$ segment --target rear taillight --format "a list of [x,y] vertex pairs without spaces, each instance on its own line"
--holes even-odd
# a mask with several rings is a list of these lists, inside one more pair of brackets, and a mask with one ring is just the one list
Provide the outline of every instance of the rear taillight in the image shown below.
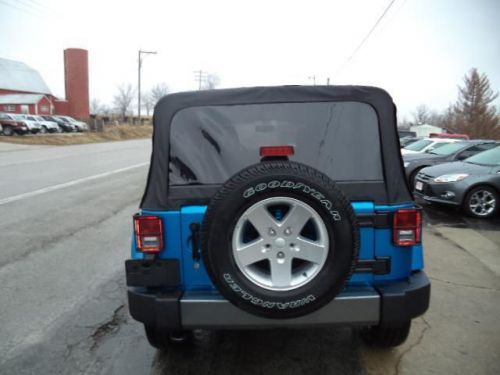
[[140,251],[148,253],[155,253],[160,252],[163,248],[163,222],[161,218],[157,216],[143,215],[138,215],[134,217],[134,225],[136,238],[137,248]]
[[393,229],[393,239],[396,246],[412,246],[421,243],[422,219],[421,210],[417,209],[400,209],[394,214]]
[[290,156],[294,155],[294,147],[292,146],[262,146],[264,147],[260,147],[260,156],[263,157],[269,157],[286,156]]

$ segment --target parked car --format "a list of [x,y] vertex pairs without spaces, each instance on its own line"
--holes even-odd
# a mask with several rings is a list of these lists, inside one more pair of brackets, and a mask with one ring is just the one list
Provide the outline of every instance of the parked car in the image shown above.
[[415,137],[417,136],[416,132],[407,130],[398,130],[398,134],[400,138],[409,137]]
[[415,195],[431,203],[440,203],[460,207],[470,216],[481,218],[489,218],[496,214],[499,209],[500,179],[500,146],[491,149],[477,154],[462,161],[447,163],[422,169],[416,176],[415,185]]
[[65,116],[57,115],[59,116],[52,116],[63,122],[75,132],[78,131],[76,126],[73,121],[72,121],[68,118]]
[[76,131],[76,127],[71,123],[69,121],[65,121],[57,116],[53,116],[43,115],[45,116],[41,116],[46,120],[56,122],[62,132],[72,132]]
[[465,141],[453,143],[449,143],[424,153],[409,154],[403,156],[403,160],[407,178],[412,189],[414,188],[415,178],[418,172],[423,168],[430,166],[459,160],[463,160],[480,152],[496,147],[499,143],[494,141],[480,140],[475,140],[471,141]]
[[[162,348],[168,345],[169,337],[184,338],[194,329],[234,329],[292,327],[321,327],[338,324],[364,326],[363,336],[369,343],[387,347],[401,344],[408,336],[412,319],[424,313],[429,305],[430,283],[423,269],[422,210],[414,203],[406,181],[397,138],[395,106],[386,91],[372,87],[338,86],[311,87],[289,86],[214,90],[166,95],[155,107],[152,161],[140,212],[133,216],[134,224],[131,257],[125,264],[130,315],[144,324],[147,337],[152,346]],[[324,118],[336,119],[325,127]]]
[[60,129],[57,123],[53,121],[47,120],[44,117],[40,116],[31,116],[29,117],[33,117],[35,121],[39,123],[41,127],[40,133],[55,133],[60,131]]
[[79,121],[69,116],[57,116],[60,118],[69,123],[73,125],[78,132],[88,131],[88,126],[85,122]]
[[35,134],[39,133],[41,130],[41,126],[32,116],[28,115],[18,114],[14,114],[16,115],[12,115],[17,121],[21,121],[26,124],[30,133]]
[[451,139],[433,138],[423,138],[406,146],[401,149],[401,154],[406,155],[416,153],[421,153],[444,146],[444,145],[449,143],[458,142],[458,140]]
[[415,142],[423,138],[419,137],[403,137],[405,138],[400,138],[400,144],[401,148],[403,148],[410,144]]
[[0,112],[0,125],[2,129],[2,134],[6,136],[11,136],[15,134],[23,135],[29,132],[28,126],[25,121],[20,120],[16,119],[15,115]]
[[449,133],[430,133],[429,136],[431,138],[441,138],[454,139],[465,140],[469,140],[470,138],[469,136],[465,134]]

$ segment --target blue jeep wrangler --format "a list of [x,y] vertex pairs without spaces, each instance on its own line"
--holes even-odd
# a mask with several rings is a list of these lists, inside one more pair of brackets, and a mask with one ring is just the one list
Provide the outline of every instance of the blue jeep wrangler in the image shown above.
[[246,88],[179,93],[164,97],[155,107],[153,149],[147,185],[139,213],[135,215],[131,259],[126,261],[129,309],[132,317],[144,324],[149,343],[158,348],[165,348],[171,338],[179,338],[196,329],[242,329],[341,325],[362,326],[363,337],[370,343],[385,347],[399,345],[407,339],[412,319],[427,311],[430,295],[430,283],[423,270],[422,213],[413,200],[406,182],[396,126],[396,109],[390,96],[379,88],[347,86],[287,86]]

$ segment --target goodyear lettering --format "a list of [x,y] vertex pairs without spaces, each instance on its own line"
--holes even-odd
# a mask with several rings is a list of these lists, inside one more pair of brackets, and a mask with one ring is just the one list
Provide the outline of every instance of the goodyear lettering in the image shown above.
[[314,295],[309,295],[306,297],[293,301],[283,303],[279,302],[265,301],[260,298],[254,296],[244,290],[235,282],[230,274],[226,273],[222,275],[225,281],[231,289],[237,293],[240,297],[247,301],[255,305],[263,307],[270,310],[275,309],[284,310],[297,308],[305,305],[317,299]]
[[253,186],[246,189],[243,193],[244,199],[249,198],[256,194],[256,192],[261,192],[267,189],[274,189],[279,187],[287,189],[297,190],[301,190],[305,193],[310,195],[321,203],[329,212],[331,216],[334,221],[341,221],[342,217],[338,211],[333,209],[333,205],[330,200],[326,199],[325,195],[305,184],[300,182],[296,183],[288,180],[278,181],[279,180],[274,180],[267,183],[260,183],[254,187]]

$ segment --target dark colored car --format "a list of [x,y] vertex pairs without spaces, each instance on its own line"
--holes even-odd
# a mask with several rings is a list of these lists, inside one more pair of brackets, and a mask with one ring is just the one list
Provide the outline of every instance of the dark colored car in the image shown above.
[[421,139],[423,138],[419,137],[402,137],[404,138],[400,138],[400,144],[401,148],[403,148],[408,145]]
[[125,265],[130,315],[144,324],[148,341],[159,349],[169,344],[169,337],[184,338],[194,329],[235,329],[313,327],[339,325],[364,327],[363,336],[370,343],[385,347],[399,345],[407,339],[412,319],[427,311],[430,294],[430,283],[423,269],[422,214],[408,188],[400,155],[394,102],[385,91],[371,87],[341,86],[286,86],[212,90],[171,94],[161,99],[155,107],[153,147],[149,174],[140,212],[134,215],[131,257]]
[[407,137],[416,137],[416,132],[407,130],[398,130],[398,133],[400,138]]
[[11,136],[15,134],[22,135],[29,133],[29,129],[27,124],[23,121],[18,119],[14,116],[6,113],[0,113],[0,123],[3,135],[7,136]]
[[59,118],[60,117],[54,116],[53,116],[46,115],[42,116],[45,120],[50,121],[56,122],[59,127],[60,127],[62,131],[67,132],[71,132],[75,131],[75,127],[70,123]]
[[499,143],[494,141],[482,140],[473,140],[446,144],[440,147],[424,153],[402,155],[407,178],[412,189],[414,188],[415,178],[418,172],[423,168],[448,162],[464,160],[476,154],[490,149],[496,147]]
[[422,169],[416,176],[415,185],[415,196],[423,199],[429,202],[440,203],[461,207],[470,216],[481,218],[490,218],[498,212],[500,191],[500,145],[492,149],[484,151],[462,161],[447,163]]

